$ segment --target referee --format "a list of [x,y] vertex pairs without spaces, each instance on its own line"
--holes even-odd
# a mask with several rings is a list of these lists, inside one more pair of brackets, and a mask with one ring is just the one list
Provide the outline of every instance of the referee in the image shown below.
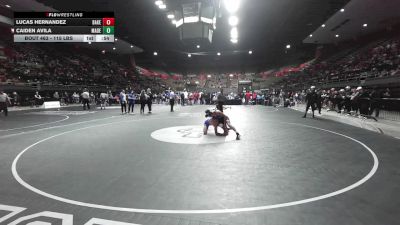
[[223,112],[224,104],[224,103],[226,99],[223,93],[223,89],[221,88],[220,92],[218,93],[217,100],[217,104],[216,108],[221,112]]
[[170,112],[174,112],[174,111],[173,107],[174,109],[175,99],[175,94],[171,89],[169,92],[169,101],[171,109]]

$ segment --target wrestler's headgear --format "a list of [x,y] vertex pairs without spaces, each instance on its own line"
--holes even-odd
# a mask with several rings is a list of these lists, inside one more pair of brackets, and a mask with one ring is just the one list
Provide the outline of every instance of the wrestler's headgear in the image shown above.
[[205,112],[205,117],[210,117],[211,115],[211,111],[207,109]]

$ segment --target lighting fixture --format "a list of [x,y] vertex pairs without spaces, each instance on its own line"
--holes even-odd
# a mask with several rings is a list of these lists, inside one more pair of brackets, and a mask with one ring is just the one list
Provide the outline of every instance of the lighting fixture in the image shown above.
[[232,39],[237,39],[238,37],[238,31],[236,27],[233,27],[230,32],[230,35]]
[[224,0],[225,7],[228,12],[232,14],[237,12],[239,8],[240,4],[240,0]]
[[229,25],[235,27],[233,26],[237,26],[239,21],[238,17],[236,16],[230,16],[228,20]]

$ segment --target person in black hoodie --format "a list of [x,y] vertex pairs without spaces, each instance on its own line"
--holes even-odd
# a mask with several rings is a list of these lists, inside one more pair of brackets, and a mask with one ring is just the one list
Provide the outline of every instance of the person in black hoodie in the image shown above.
[[340,113],[343,111],[341,110],[345,108],[346,100],[346,96],[345,89],[340,89],[340,90],[337,96],[338,110],[337,112]]
[[369,93],[368,92],[364,90],[360,87],[361,88],[356,88],[358,89],[360,94],[359,97],[359,106],[360,114],[365,116],[368,115],[369,115],[370,97]]
[[348,113],[348,115],[351,111],[351,99],[352,93],[351,88],[350,86],[346,86],[345,91],[345,105],[346,113]]
[[383,94],[382,91],[378,90],[376,86],[372,91],[370,95],[371,97],[371,106],[370,110],[369,115],[372,115],[375,110],[375,117],[379,117],[380,108],[382,103]]
[[153,94],[152,95],[151,90],[149,87],[147,90],[147,103],[149,112],[147,112],[151,114],[152,112],[152,108]]
[[313,116],[314,119],[314,114],[315,108],[317,101],[318,98],[316,93],[315,90],[315,86],[311,86],[310,91],[307,93],[306,98],[306,102],[307,102],[306,106],[306,110],[304,115],[303,118],[306,118],[307,113],[310,107],[311,107]]
[[221,87],[221,91],[218,94],[217,99],[217,103],[216,107],[219,111],[223,112],[224,104],[224,103],[226,99],[226,98],[223,94],[223,90]]

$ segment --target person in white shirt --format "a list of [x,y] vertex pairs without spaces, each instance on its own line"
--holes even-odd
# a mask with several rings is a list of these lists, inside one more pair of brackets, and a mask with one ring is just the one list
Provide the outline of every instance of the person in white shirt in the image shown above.
[[127,107],[127,101],[126,97],[125,90],[122,90],[120,93],[119,98],[121,106],[121,112],[122,114],[126,114],[127,109],[126,105]]
[[100,94],[100,104],[101,110],[104,109],[105,109],[105,104],[108,99],[108,94],[103,92],[103,93]]
[[11,102],[7,94],[5,93],[1,90],[0,91],[0,112],[3,111],[4,111],[5,116],[8,116],[8,105],[6,104],[10,104],[11,106]]
[[183,93],[184,97],[183,101],[184,101],[185,104],[187,100],[188,101],[189,94],[186,90],[186,88]]
[[84,90],[81,95],[82,99],[83,106],[83,110],[86,110],[86,106],[88,109],[89,111],[90,109],[89,99],[90,101],[90,95],[87,89],[84,89]]

